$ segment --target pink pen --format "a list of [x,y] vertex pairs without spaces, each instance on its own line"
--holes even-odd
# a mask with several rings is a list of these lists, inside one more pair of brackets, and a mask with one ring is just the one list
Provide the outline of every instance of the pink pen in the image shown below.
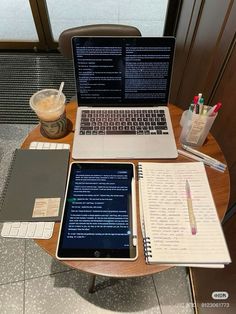
[[194,106],[193,111],[194,112],[196,113],[197,109],[196,106],[198,102],[198,96],[194,96],[193,102]]
[[196,104],[198,103],[198,96],[194,96],[194,97],[193,101],[195,105]]
[[218,103],[208,111],[208,116],[215,116],[217,112],[218,112],[222,105],[222,103],[218,102],[220,103]]
[[222,105],[223,104],[219,102],[219,104],[218,102],[215,106],[215,110],[214,108],[213,112],[214,115],[218,112]]
[[190,185],[188,180],[186,180],[186,185],[185,185],[187,201],[188,211],[189,217],[189,221],[192,235],[196,235],[197,233],[197,228],[196,221],[193,209],[191,193],[190,189]]

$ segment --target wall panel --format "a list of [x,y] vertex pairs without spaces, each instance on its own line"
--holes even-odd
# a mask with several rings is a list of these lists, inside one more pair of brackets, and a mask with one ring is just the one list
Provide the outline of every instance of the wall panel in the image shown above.
[[231,190],[230,205],[236,201],[236,109],[236,69],[235,27],[236,15],[236,1],[225,0],[219,1],[211,0],[199,1],[201,0],[190,1],[184,0],[177,33],[176,57],[175,60],[171,96],[170,101],[184,109],[188,107],[194,95],[202,92],[205,99],[205,103],[213,105],[220,100],[223,104],[222,108],[215,122],[212,132],[220,144],[229,166],[231,181]]

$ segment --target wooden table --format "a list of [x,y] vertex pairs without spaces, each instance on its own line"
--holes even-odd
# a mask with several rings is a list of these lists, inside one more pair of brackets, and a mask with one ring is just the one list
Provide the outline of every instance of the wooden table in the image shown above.
[[[153,274],[170,268],[170,266],[158,265],[146,265],[144,257],[141,230],[139,220],[139,211],[138,214],[138,257],[136,261],[126,262],[128,261],[63,261],[63,263],[78,270],[87,272],[94,275],[100,275],[118,278],[124,278],[142,276]],[[206,167],[207,174],[215,203],[218,213],[220,219],[222,219],[227,209],[229,197],[230,187],[229,174],[227,170],[224,174],[208,167]],[[75,120],[75,115],[77,107],[76,102],[67,103],[67,116],[69,120],[69,130],[68,135],[61,139],[56,142],[69,143],[72,148]],[[219,146],[213,136],[209,135],[203,147],[201,147],[201,151],[225,163],[226,162]],[[59,229],[59,223],[56,223],[52,238],[48,240],[36,240],[37,244],[53,257],[55,257],[55,253]],[[181,129],[179,123],[182,112],[182,110],[173,105],[169,105],[172,122],[176,140],[177,146],[180,147],[179,141],[179,137]],[[24,141],[21,148],[28,148],[32,141],[40,141],[55,142],[55,140],[49,140],[41,135],[39,126],[37,126],[28,136]],[[191,160],[183,156],[179,156],[176,160],[158,160],[158,162],[190,162]],[[132,160],[135,165],[141,160]],[[136,184],[136,190],[138,194],[138,184]],[[156,161],[152,159],[144,161]]]

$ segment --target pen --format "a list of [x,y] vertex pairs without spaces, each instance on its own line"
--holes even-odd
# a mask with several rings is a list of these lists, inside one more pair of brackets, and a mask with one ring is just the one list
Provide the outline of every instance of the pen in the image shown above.
[[195,105],[194,104],[190,104],[189,109],[190,112],[193,112],[194,111],[194,107]]
[[198,93],[198,96],[196,96],[196,100],[197,102],[196,101],[195,112],[197,114],[201,114],[201,105],[202,93]]
[[201,97],[202,99],[202,93],[198,93],[198,97],[197,95],[198,99],[198,105],[200,102]]
[[213,111],[213,115],[214,115],[218,112],[222,105],[222,103],[218,102],[220,103],[218,103],[213,107],[215,107]]
[[223,169],[217,165],[213,164],[208,161],[207,161],[200,157],[193,154],[187,152],[180,149],[178,149],[178,153],[184,156],[192,159],[198,161],[203,162],[203,163],[211,168],[224,173],[225,169]]
[[202,158],[207,161],[209,161],[209,162],[218,166],[221,168],[225,169],[227,166],[223,163],[207,155],[192,148],[186,145],[182,145],[183,149],[197,156]]
[[196,104],[195,107],[195,113],[198,114],[199,114],[199,108],[200,110],[199,105],[200,104]]
[[193,100],[194,104],[197,104],[198,100],[198,96],[195,95]]
[[208,113],[208,106],[204,105],[203,104],[203,109],[202,113],[203,115],[207,115]]
[[189,219],[191,230],[192,235],[196,235],[197,231],[197,228],[195,216],[193,211],[192,200],[190,188],[189,182],[190,181],[186,180],[186,187],[185,185],[186,191],[187,203],[188,209]]
[[202,96],[198,103],[200,108],[200,114],[203,114],[204,104],[204,99]]
[[195,112],[196,112],[196,106],[198,102],[198,96],[195,95],[193,101],[193,107],[192,111]]
[[132,229],[133,236],[132,234],[133,242],[133,246],[137,246],[137,221],[136,204],[136,193],[135,184],[135,180],[136,179],[132,178],[131,186],[132,204]]
[[218,102],[220,103],[218,103],[214,106],[208,111],[208,116],[212,116],[216,115],[217,111],[218,112],[222,105],[222,103]]

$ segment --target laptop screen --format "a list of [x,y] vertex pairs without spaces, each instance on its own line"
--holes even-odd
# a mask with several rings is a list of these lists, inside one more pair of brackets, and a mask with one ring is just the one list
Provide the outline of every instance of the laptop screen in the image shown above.
[[175,42],[174,37],[121,37],[74,37],[72,41],[76,84],[78,101],[80,105],[84,104],[103,105],[116,104],[120,106],[128,104],[141,105],[153,103],[166,105],[168,101]]

